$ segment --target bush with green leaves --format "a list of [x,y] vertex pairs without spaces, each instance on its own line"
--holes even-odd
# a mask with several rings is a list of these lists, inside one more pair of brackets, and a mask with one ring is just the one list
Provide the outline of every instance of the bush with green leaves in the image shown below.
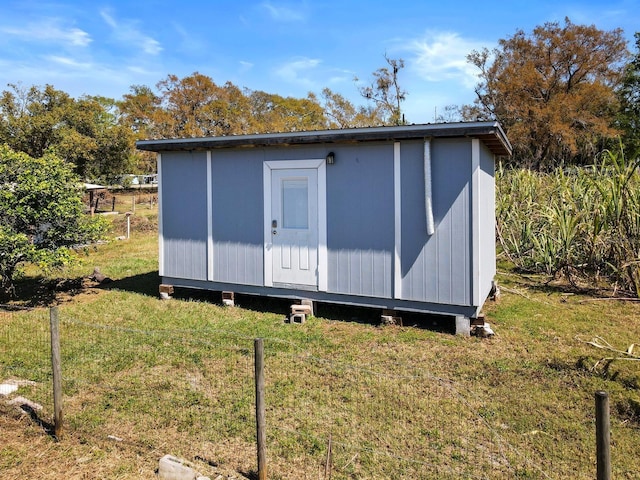
[[605,151],[595,166],[575,168],[569,170],[558,168],[549,174],[523,169],[498,169],[496,198],[497,208],[497,237],[505,255],[521,270],[552,275],[563,275],[571,281],[581,276],[597,283],[603,280],[615,287],[640,296],[640,158],[630,162],[622,152]]
[[73,173],[73,166],[51,153],[46,153],[42,158],[34,158],[22,153],[14,151],[4,144],[0,146],[0,293],[9,294],[14,293],[14,281],[21,267],[27,263],[35,264],[45,271],[68,264],[73,257],[72,248],[92,243],[103,237],[106,230],[106,224],[102,219],[85,215],[82,203],[82,188],[78,176]]

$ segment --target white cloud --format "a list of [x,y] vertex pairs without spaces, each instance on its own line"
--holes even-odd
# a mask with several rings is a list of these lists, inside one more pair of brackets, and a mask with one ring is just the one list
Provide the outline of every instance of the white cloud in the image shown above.
[[276,75],[285,81],[289,83],[301,85],[308,88],[312,88],[315,84],[307,75],[316,68],[322,61],[318,59],[304,58],[299,58],[282,65],[275,70]]
[[172,22],[172,25],[180,40],[179,43],[179,47],[182,51],[187,52],[192,55],[195,54],[201,54],[207,51],[207,44],[197,37],[192,30],[185,28],[180,24],[176,22]]
[[130,65],[126,67],[127,71],[132,73],[136,75],[143,75],[148,76],[155,75],[158,73],[147,69],[140,66],[134,65]]
[[262,8],[266,9],[273,20],[287,22],[294,22],[301,21],[305,19],[305,15],[301,9],[299,5],[295,9],[280,5],[281,6],[277,6],[268,1],[261,3]]
[[306,88],[314,88],[315,82],[308,76],[322,61],[316,58],[299,58],[288,63],[286,63],[275,70],[275,74],[286,82],[303,86]]
[[334,85],[348,83],[353,83],[356,76],[355,72],[350,70],[342,69],[333,69],[328,78],[328,82],[330,85]]
[[56,18],[49,18],[36,22],[30,23],[25,26],[20,28],[6,26],[0,27],[0,32],[17,37],[26,42],[52,42],[61,44],[65,46],[82,47],[88,46],[92,40],[90,35],[86,32],[78,28],[70,27],[65,27],[61,25],[61,20]]
[[55,55],[51,55],[46,57],[46,59],[52,62],[63,66],[81,70],[88,70],[93,68],[93,64],[86,62],[80,62],[71,58],[67,57],[59,56]]
[[108,9],[102,9],[100,14],[104,21],[112,28],[114,36],[119,42],[129,45],[131,47],[139,46],[144,52],[150,55],[158,55],[163,49],[160,43],[151,37],[146,35],[137,28],[136,22],[130,21],[117,21]]
[[459,34],[451,32],[436,32],[432,31],[426,33],[424,37],[413,41],[408,45],[409,50],[416,55],[411,61],[411,66],[421,78],[430,82],[450,81],[451,80],[460,82],[467,87],[471,87],[477,83],[478,69],[469,63],[465,57],[474,50],[483,49],[484,43],[462,38]]
[[254,64],[250,62],[244,61],[240,60],[242,61],[239,61],[240,65],[240,72],[242,73],[246,72],[250,70],[254,67]]

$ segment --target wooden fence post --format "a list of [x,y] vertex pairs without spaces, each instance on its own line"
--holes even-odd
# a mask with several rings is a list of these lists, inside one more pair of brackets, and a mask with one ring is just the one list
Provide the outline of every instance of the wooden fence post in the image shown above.
[[258,480],[266,480],[266,441],[265,418],[265,412],[264,395],[265,389],[264,380],[264,347],[262,338],[257,338],[254,340],[255,362],[255,378],[256,402],[257,447],[258,475]]
[[50,311],[51,356],[53,381],[54,411],[54,435],[59,441],[62,437],[63,423],[62,392],[62,383],[60,346],[59,323],[58,307],[52,307]]
[[597,480],[611,480],[610,450],[610,426],[609,403],[609,398],[607,392],[601,391],[595,392],[596,422],[596,436],[597,458]]

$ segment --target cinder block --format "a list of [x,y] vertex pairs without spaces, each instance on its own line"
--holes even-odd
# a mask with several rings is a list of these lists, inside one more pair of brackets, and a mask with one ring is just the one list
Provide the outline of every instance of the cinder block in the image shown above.
[[314,316],[315,316],[315,305],[313,300],[307,299],[302,299],[301,301],[301,305],[306,305],[310,307],[310,311],[309,315]]
[[298,323],[303,324],[306,320],[306,314],[304,313],[292,313],[290,316],[290,323]]
[[394,322],[393,316],[389,315],[381,315],[381,324],[384,325],[395,325],[395,320]]
[[381,317],[381,325],[396,325],[401,326],[403,325],[402,321],[402,317],[397,315],[397,313],[395,310],[387,309],[383,309]]
[[222,294],[222,299],[223,305],[228,306],[234,306],[235,304],[235,299],[234,292],[227,291],[223,291]]
[[312,310],[310,306],[308,305],[301,305],[293,304],[295,305],[291,305],[291,314],[303,314],[310,315],[312,314]]
[[163,480],[192,480],[196,479],[198,475],[196,473],[191,467],[184,465],[183,461],[170,455],[166,455],[159,460],[158,477]]
[[159,287],[159,291],[160,297],[162,300],[166,300],[170,299],[174,292],[174,288],[173,285],[161,284]]
[[470,318],[462,315],[455,316],[455,334],[463,336],[470,336],[471,330],[471,325]]

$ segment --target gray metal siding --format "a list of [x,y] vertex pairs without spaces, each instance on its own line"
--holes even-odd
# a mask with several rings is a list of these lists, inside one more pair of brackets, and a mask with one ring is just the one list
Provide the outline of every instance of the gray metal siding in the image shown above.
[[386,143],[334,147],[335,165],[327,165],[327,239],[328,261],[328,291],[336,293],[390,298],[392,294],[394,234],[393,153],[393,143]]
[[471,161],[471,140],[434,139],[431,143],[433,212],[435,225],[435,234],[429,237],[426,232],[424,184],[423,142],[403,142],[401,148],[402,212],[402,299],[457,305],[471,305],[471,285],[470,280],[471,266],[470,183]]
[[479,275],[481,302],[487,297],[491,288],[491,282],[496,273],[496,262],[495,229],[496,220],[495,211],[495,163],[494,156],[482,143],[480,146],[480,156],[479,189],[478,196],[479,208]]
[[265,161],[288,160],[299,160],[318,159],[325,158],[328,152],[332,151],[330,147],[323,144],[320,145],[304,146],[277,147],[267,148],[263,150]]
[[213,257],[214,261],[213,272],[215,281],[251,285],[263,285],[264,281],[263,186],[262,176],[264,152],[260,150],[212,150],[212,203]]
[[162,158],[162,197],[163,255],[164,275],[181,278],[206,280],[207,250],[207,197],[206,152],[181,152],[179,153],[163,153]]
[[199,285],[238,285],[238,289],[264,289],[264,252],[263,161],[323,158],[330,151],[335,152],[336,164],[326,166],[328,290],[317,298],[335,299],[370,298],[363,301],[414,308],[422,302],[432,311],[436,305],[442,305],[442,312],[473,308],[473,286],[479,284],[482,300],[486,297],[495,271],[494,156],[484,144],[480,145],[480,169],[477,176],[479,190],[473,195],[479,202],[478,278],[472,278],[472,178],[471,139],[431,139],[433,211],[436,231],[431,237],[426,232],[424,188],[423,140],[401,141],[401,260],[402,296],[393,300],[395,223],[393,142],[346,144],[325,144],[284,147],[213,149],[211,163],[213,280],[207,282],[207,152],[164,152],[162,158],[163,277],[191,280]]

